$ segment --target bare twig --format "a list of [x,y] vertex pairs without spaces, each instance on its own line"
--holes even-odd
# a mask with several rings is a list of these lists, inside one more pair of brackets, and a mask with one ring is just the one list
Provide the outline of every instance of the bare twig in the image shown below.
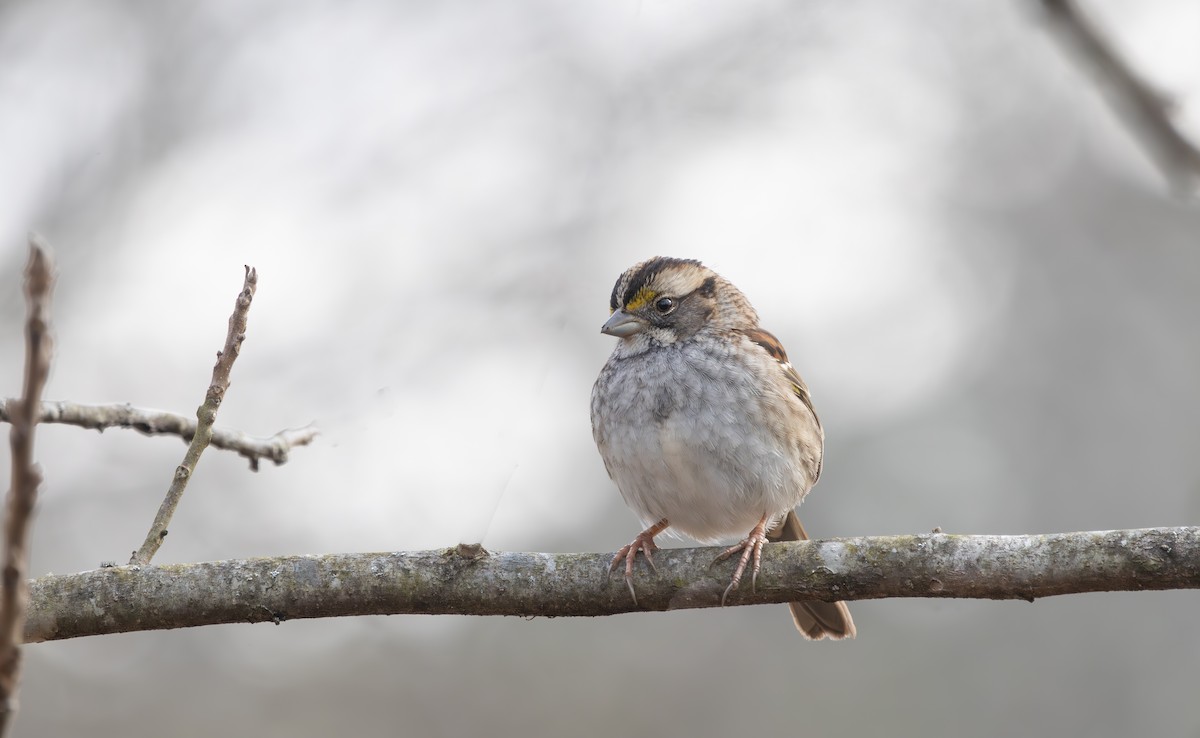
[[[642,610],[718,607],[729,576],[726,568],[711,565],[720,548],[666,549],[655,554],[659,575],[639,564],[635,606],[622,579],[606,577],[611,554],[490,553],[475,544],[434,551],[293,556],[138,568],[116,567],[34,580],[26,640],[32,642],[114,633],[242,622],[281,622],[289,619],[409,613],[538,616],[599,616]],[[790,602],[798,599],[847,600],[895,597],[1027,599],[1072,593],[1200,588],[1200,527],[1182,527],[1040,535],[972,536],[933,534],[821,540],[767,544],[755,590],[745,586],[729,603],[735,605]]]
[[243,288],[238,297],[228,324],[228,332],[223,350],[219,351],[205,400],[197,411],[197,426],[182,463],[177,467],[167,494],[159,509],[143,544],[131,557],[130,565],[147,565],[161,545],[167,533],[167,527],[202,453],[211,441],[217,411],[230,384],[230,373],[245,338],[248,313],[257,286],[257,273],[247,265]]
[[1163,95],[1147,84],[1109,42],[1098,25],[1084,14],[1073,0],[1042,0],[1042,4],[1059,32],[1059,37],[1069,45],[1086,71],[1091,74],[1105,94],[1110,104],[1140,141],[1174,189],[1181,194],[1194,195],[1200,187],[1200,151],[1177,128],[1171,118],[1172,107]]
[[[128,404],[91,405],[64,401],[43,401],[40,406],[37,422],[66,424],[101,431],[113,427],[130,428],[146,435],[175,435],[189,443],[193,438],[198,424],[196,419],[170,412],[136,407]],[[239,430],[214,427],[210,445],[217,448],[234,451],[248,459],[253,470],[258,470],[260,460],[266,459],[280,465],[288,461],[290,449],[310,444],[320,432],[312,425],[301,428],[282,430],[269,437],[254,437]],[[0,404],[0,423],[10,420],[6,409]]]
[[20,673],[20,651],[29,597],[27,575],[29,536],[33,512],[42,475],[32,456],[38,406],[49,372],[52,355],[52,341],[50,333],[50,305],[54,279],[52,259],[47,246],[35,235],[30,236],[30,258],[26,267],[24,283],[27,307],[25,371],[22,398],[6,402],[12,421],[10,440],[12,455],[12,479],[4,521],[3,587],[0,597],[0,737],[6,734],[17,708],[16,698]]

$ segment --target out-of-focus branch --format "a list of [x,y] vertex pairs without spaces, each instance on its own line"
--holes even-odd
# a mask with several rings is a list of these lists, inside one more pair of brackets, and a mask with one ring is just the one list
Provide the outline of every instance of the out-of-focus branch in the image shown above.
[[1200,188],[1200,150],[1182,134],[1171,119],[1172,105],[1149,84],[1145,82],[1112,45],[1098,25],[1083,13],[1073,0],[1042,0],[1042,4],[1062,40],[1068,45],[1085,70],[1094,78],[1112,106],[1150,155],[1174,189],[1181,194],[1195,195]]
[[[130,428],[146,435],[175,435],[189,443],[194,437],[197,426],[197,419],[165,411],[140,408],[127,404],[90,405],[65,401],[44,401],[40,404],[37,422],[66,424],[101,431],[111,427]],[[253,470],[258,470],[260,460],[266,459],[280,465],[288,461],[290,449],[310,444],[320,432],[312,425],[301,428],[282,430],[269,437],[251,436],[239,430],[213,427],[211,445],[224,450],[231,450],[248,459]],[[0,404],[0,422],[9,422],[10,418],[6,408]]]
[[34,437],[40,400],[49,373],[52,356],[52,341],[50,329],[50,309],[54,278],[53,262],[47,246],[36,236],[30,236],[30,258],[25,271],[24,284],[27,308],[25,368],[22,397],[6,402],[11,418],[10,441],[12,456],[12,478],[4,519],[3,587],[0,593],[0,736],[6,735],[17,707],[16,697],[19,683],[22,640],[29,598],[27,576],[29,538],[33,513],[42,476],[33,456]]
[[143,544],[129,560],[132,565],[147,565],[161,545],[167,533],[167,527],[202,453],[212,439],[216,414],[230,384],[230,373],[245,337],[249,309],[257,287],[257,274],[253,268],[246,266],[244,285],[236,301],[234,311],[229,319],[227,336],[224,347],[218,354],[204,402],[197,410],[197,426],[181,464],[177,467],[167,494],[159,509]]
[[[607,577],[610,554],[489,553],[478,545],[465,545],[436,551],[298,556],[145,567],[114,567],[68,575],[51,575],[34,580],[26,642],[125,632],[240,622],[281,622],[288,619],[408,613],[537,616],[600,616],[635,611],[717,607],[728,582],[728,567],[711,565],[720,548],[666,549],[655,554],[659,575],[640,563],[635,580],[639,604],[634,605],[622,577]],[[744,586],[728,603],[734,605],[790,602],[798,599],[847,600],[895,597],[941,597],[1033,600],[1040,597],[1085,592],[1200,588],[1200,527],[1183,527],[1041,535],[967,536],[936,534],[820,540],[767,544],[755,592]]]

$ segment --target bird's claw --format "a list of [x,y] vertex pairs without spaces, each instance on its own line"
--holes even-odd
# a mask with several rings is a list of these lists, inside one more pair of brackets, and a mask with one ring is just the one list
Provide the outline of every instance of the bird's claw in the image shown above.
[[733,574],[730,583],[723,592],[720,605],[725,606],[728,596],[738,588],[747,566],[751,564],[751,573],[752,593],[756,588],[756,582],[761,564],[761,554],[763,546],[767,542],[766,525],[768,518],[764,517],[751,531],[748,536],[737,544],[728,548],[715,558],[712,565],[729,557],[736,553],[741,553]]
[[633,571],[637,553],[641,551],[650,568],[657,576],[658,570],[653,559],[653,551],[658,550],[658,546],[654,542],[654,536],[667,527],[667,521],[663,520],[641,533],[629,544],[617,551],[610,563],[606,577],[611,580],[611,574],[618,569],[623,560],[625,565],[624,577],[633,601],[637,606],[637,600],[633,582]]

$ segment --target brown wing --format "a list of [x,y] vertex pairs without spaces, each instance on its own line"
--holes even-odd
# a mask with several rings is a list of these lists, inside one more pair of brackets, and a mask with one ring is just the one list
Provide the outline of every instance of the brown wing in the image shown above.
[[819,427],[820,420],[813,406],[811,395],[809,390],[804,382],[790,362],[782,345],[776,337],[768,331],[758,328],[744,330],[743,332],[748,338],[768,352],[780,365],[793,387],[795,393],[812,414]]
[[[813,600],[789,603],[794,622],[798,630],[808,639],[819,639],[828,637],[832,639],[855,638],[856,628],[845,602],[826,602]],[[743,331],[747,337],[765,350],[779,363],[797,396],[812,415],[820,429],[820,420],[813,406],[809,390],[790,362],[782,345],[775,336],[764,330],[756,328]],[[773,541],[808,540],[807,534],[801,525],[795,511],[791,510],[767,535]],[[819,457],[814,482],[820,476],[821,460]]]
[[[774,335],[767,331],[760,328],[752,328],[742,331],[750,340],[762,348],[778,362],[786,377],[791,383],[794,392],[811,414],[819,429],[821,425],[819,417],[814,408],[810,392],[803,380],[790,362],[782,345]],[[821,462],[819,459],[814,482],[819,478],[821,469]]]

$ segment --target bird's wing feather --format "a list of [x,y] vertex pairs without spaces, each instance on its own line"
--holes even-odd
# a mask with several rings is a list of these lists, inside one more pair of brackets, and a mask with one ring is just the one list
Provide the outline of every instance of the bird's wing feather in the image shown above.
[[[791,385],[794,392],[812,416],[819,430],[821,426],[820,419],[814,408],[810,391],[788,358],[785,349],[777,338],[769,332],[760,328],[751,328],[741,331],[745,336],[764,350],[777,361]],[[820,474],[820,460],[818,462],[814,483]]]

